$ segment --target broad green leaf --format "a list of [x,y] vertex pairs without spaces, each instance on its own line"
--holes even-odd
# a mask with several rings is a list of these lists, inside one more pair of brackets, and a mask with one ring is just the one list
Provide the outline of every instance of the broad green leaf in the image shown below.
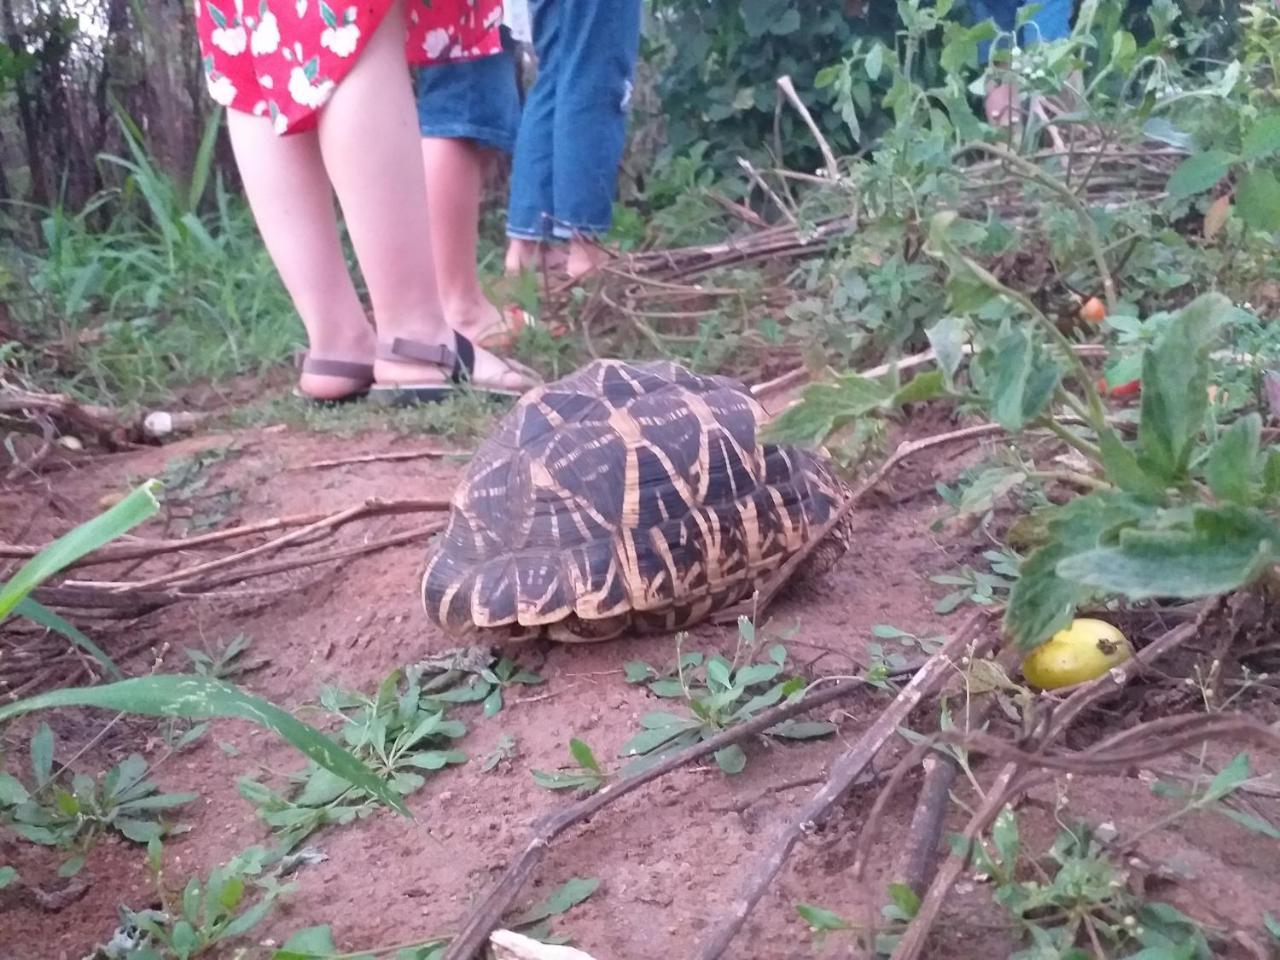
[[988,366],[987,390],[992,406],[992,417],[1009,432],[1018,432],[1026,422],[1023,414],[1025,394],[1032,367],[1032,344],[1025,331],[1018,327],[1006,333],[995,343],[989,356],[984,358]]
[[7,806],[15,806],[27,802],[30,798],[29,793],[19,780],[11,774],[0,771],[0,807]]
[[772,736],[798,740],[819,738],[830,735],[837,729],[833,723],[818,721],[786,721],[768,729],[766,733]]
[[571,754],[580,767],[590,770],[598,774],[601,773],[601,769],[590,747],[582,740],[575,738],[570,740],[569,747]]
[[1200,799],[1203,804],[1218,801],[1230,794],[1250,778],[1250,766],[1248,754],[1243,752],[1238,754],[1220,771],[1213,778]]
[[501,687],[495,687],[489,695],[484,699],[482,707],[483,716],[487,718],[494,716],[501,711],[503,704],[503,697]]
[[1274,825],[1258,816],[1242,811],[1223,806],[1216,808],[1219,812],[1248,830],[1273,840],[1280,840],[1280,831]]
[[1138,522],[1152,510],[1135,498],[1124,494],[1101,492],[1076,499],[1052,512],[1047,525],[1048,541],[1021,563],[1018,578],[1011,589],[1004,627],[1017,645],[1025,650],[1036,646],[1067,625],[1077,605],[1093,592],[1079,583],[1061,577],[1057,569],[1064,560],[1097,547],[1105,536],[1112,535],[1121,528]]
[[624,664],[624,674],[626,682],[634,684],[644,682],[657,675],[657,671],[650,665],[642,661],[630,661]]
[[900,407],[912,403],[921,403],[942,395],[944,391],[945,378],[941,371],[931,371],[919,374],[896,391],[891,399],[891,406]]
[[183,919],[174,923],[170,935],[170,944],[175,953],[181,960],[185,960],[192,955],[197,945],[197,934],[191,923]]
[[451,764],[458,764],[466,762],[467,758],[466,753],[460,750],[432,750],[418,753],[406,758],[404,762],[418,769],[439,770]]
[[685,692],[684,687],[679,679],[664,679],[652,681],[648,686],[649,690],[657,696],[664,698],[675,698],[682,697]]
[[61,864],[57,871],[58,876],[62,878],[67,878],[75,876],[83,869],[87,861],[87,854],[81,853],[72,856]]
[[1196,509],[1192,528],[1151,530],[1129,529],[1120,533],[1118,545],[1091,550],[1062,559],[1055,572],[1064,579],[1135,600],[1162,597],[1191,599],[1228,592],[1249,584],[1276,562],[1280,545],[1280,530],[1261,513],[1232,506]]
[[1236,209],[1246,224],[1254,229],[1268,233],[1280,232],[1280,181],[1271,169],[1256,169],[1245,175],[1236,188]]
[[946,390],[954,390],[954,378],[964,357],[963,348],[968,336],[967,323],[962,317],[949,316],[943,318],[925,332],[936,357]]
[[866,56],[864,65],[867,76],[873,82],[878,80],[883,66],[884,54],[884,48],[882,44],[877,41],[872,46]]
[[35,784],[38,789],[43,787],[49,780],[52,774],[55,746],[54,735],[48,724],[42,722],[30,742],[30,749],[31,761]]
[[689,731],[698,729],[700,725],[697,721],[683,721],[683,722],[660,728],[644,730],[627,741],[621,748],[620,755],[624,757],[648,753],[669,742]]
[[732,686],[730,675],[730,668],[728,663],[720,657],[714,657],[707,662],[706,672],[708,681],[720,687],[725,688]]
[[909,918],[914,917],[919,909],[921,901],[918,895],[909,887],[902,883],[892,883],[887,887],[892,902],[905,917]]
[[725,774],[734,775],[742,772],[745,767],[747,760],[745,753],[738,744],[731,744],[715,752],[714,756],[718,765]]
[[1216,499],[1247,506],[1252,500],[1253,481],[1257,471],[1262,422],[1258,413],[1250,413],[1237,421],[1224,431],[1209,453],[1205,469],[1206,479]]
[[1209,348],[1222,322],[1233,309],[1229,300],[1220,294],[1210,293],[1199,297],[1173,315],[1158,340],[1143,353],[1141,416],[1139,431],[1139,461],[1148,474],[1169,482],[1177,482],[1184,478],[1195,440],[1201,431],[1208,402]]
[[1175,200],[1183,200],[1210,189],[1223,179],[1235,158],[1231,153],[1217,149],[1212,149],[1191,156],[1180,163],[1171,176],[1167,186],[1170,197]]
[[1133,450],[1122,440],[1111,426],[1105,424],[1097,437],[1102,463],[1108,479],[1123,491],[1154,500],[1160,499],[1164,493],[1163,485],[1144,470]]
[[1020,849],[1019,832],[1016,818],[1011,809],[1007,807],[1000,811],[993,824],[991,833],[993,842],[1000,857],[1001,865],[1011,871],[1017,863]]
[[111,658],[78,629],[54,612],[27,595],[14,607],[13,613],[18,616],[23,616],[39,625],[58,633],[78,646],[98,661],[108,675],[115,679],[122,679],[123,675]]
[[525,927],[564,913],[588,899],[598,888],[601,882],[599,878],[586,878],[574,877],[564,883],[547,898],[508,922],[513,927]]
[[537,785],[546,789],[557,790],[587,788],[597,789],[601,783],[601,776],[591,773],[582,774],[559,771],[544,771],[534,768],[531,773],[533,779]]
[[849,923],[838,915],[831,911],[815,905],[804,903],[794,905],[797,913],[813,931],[832,931],[849,929]]
[[52,543],[20,568],[15,575],[0,588],[0,623],[8,617],[20,601],[27,597],[36,587],[80,558],[122,535],[155,514],[160,506],[155,494],[160,488],[159,481],[152,480],[142,485],[110,509],[76,528]]
[[833,383],[816,383],[806,389],[799,403],[785,411],[762,432],[766,439],[785,442],[806,443],[820,442],[836,429],[874,411],[893,398],[891,389],[883,383],[853,374],[840,376]]
[[1272,113],[1259,118],[1243,137],[1242,148],[1242,158],[1248,162],[1270,158],[1280,152],[1280,114]]
[[1275,940],[1280,941],[1280,920],[1278,920],[1269,913],[1264,914],[1264,924],[1267,930]]
[[747,687],[770,682],[778,675],[780,669],[776,664],[757,663],[741,667],[734,675],[734,681],[737,686]]
[[225,682],[205,677],[177,675],[157,675],[130,679],[95,687],[61,689],[0,706],[0,721],[41,709],[70,706],[88,706],[151,716],[174,716],[196,719],[219,717],[236,717],[254,722],[276,733],[317,764],[364,790],[408,817],[409,813],[402,800],[367,766],[324,734],[271,703],[248,694]]
[[226,939],[243,936],[257,926],[267,915],[273,905],[272,899],[264,898],[234,918],[223,931],[221,938]]
[[163,837],[165,831],[163,826],[157,822],[122,816],[117,816],[113,822],[115,828],[128,839],[138,843],[147,844],[152,840]]
[[313,957],[326,957],[338,954],[333,938],[331,925],[325,924],[299,930],[287,939],[280,949],[273,954],[272,960],[309,960]]
[[18,879],[18,874],[16,869],[11,866],[5,865],[0,867],[0,891],[11,885]]

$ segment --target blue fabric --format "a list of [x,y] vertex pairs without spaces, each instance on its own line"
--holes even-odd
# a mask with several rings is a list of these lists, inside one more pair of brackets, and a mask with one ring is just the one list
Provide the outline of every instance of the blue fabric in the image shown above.
[[[1049,41],[1061,39],[1071,35],[1072,0],[1039,0],[1039,9],[1035,11],[1019,31],[1019,41],[1024,47],[1040,40]],[[1024,0],[970,0],[970,7],[973,12],[975,22],[991,19],[1002,32],[1011,33],[1015,31],[1019,9],[1030,4]],[[984,40],[979,46],[979,55],[981,62],[988,62],[992,43]],[[1006,37],[1002,42],[1008,44]]]
[[642,0],[530,0],[533,42],[538,59],[538,74],[526,102],[516,143],[511,179],[507,235],[529,239],[603,234],[610,227],[639,43]]
[[510,155],[514,149],[521,114],[514,41],[504,26],[501,30],[503,52],[494,55],[467,61],[447,62],[420,68],[417,72],[416,95],[420,132],[423,137],[471,140]]

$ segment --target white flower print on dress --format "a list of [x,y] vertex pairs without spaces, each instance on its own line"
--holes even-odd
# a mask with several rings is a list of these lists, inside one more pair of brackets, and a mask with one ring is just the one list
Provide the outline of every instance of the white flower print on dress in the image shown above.
[[333,81],[327,79],[312,85],[318,69],[318,59],[313,57],[304,67],[294,67],[290,73],[289,92],[294,101],[308,107],[317,108],[324,105],[331,94],[334,85]]
[[308,8],[308,0],[297,0],[295,7],[298,19],[302,19],[305,15]]
[[356,49],[360,35],[359,27],[355,23],[357,12],[355,7],[348,7],[344,15],[344,23],[340,25],[334,12],[324,0],[320,0],[321,14],[326,26],[320,37],[321,46],[330,50],[339,57],[349,57]]
[[281,37],[276,16],[268,8],[266,0],[262,0],[260,7],[260,21],[257,27],[253,32],[250,42],[253,55],[260,56],[272,53],[278,49]]
[[275,101],[273,100],[268,102],[268,108],[271,116],[274,132],[278,135],[282,135],[287,132],[288,126],[288,121],[286,116],[279,109]]
[[427,32],[423,42],[423,47],[429,58],[436,59],[448,47],[451,41],[450,31],[443,28],[436,28]]
[[219,75],[215,78],[211,77],[207,78],[207,85],[211,98],[217,103],[223,106],[229,106],[235,99],[237,92],[235,87],[230,78],[224,75]]
[[206,3],[206,7],[210,16],[216,25],[210,36],[210,40],[215,47],[232,56],[240,54],[247,48],[247,36],[238,16],[229,24],[227,17],[219,8],[212,3]]

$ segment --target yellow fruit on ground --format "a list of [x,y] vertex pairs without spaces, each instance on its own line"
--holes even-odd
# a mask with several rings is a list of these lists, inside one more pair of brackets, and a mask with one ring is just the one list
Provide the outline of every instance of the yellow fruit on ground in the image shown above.
[[1133,653],[1131,645],[1122,633],[1108,622],[1090,618],[1080,618],[1073,621],[1069,627],[1057,633],[1025,658],[1022,665],[1022,673],[1028,683],[1043,690],[1055,689],[1096,679],[1130,658]]

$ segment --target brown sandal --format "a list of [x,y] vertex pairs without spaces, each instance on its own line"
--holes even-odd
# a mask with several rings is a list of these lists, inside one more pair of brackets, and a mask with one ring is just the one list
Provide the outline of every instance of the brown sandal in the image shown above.
[[[475,347],[467,337],[455,332],[455,350],[441,344],[430,344],[403,338],[396,338],[389,344],[379,343],[377,357],[383,360],[415,363],[438,367],[448,371],[448,380],[443,383],[426,383],[374,384],[369,391],[370,402],[395,406],[415,405],[440,402],[465,390],[487,395],[519,398],[529,389],[477,385],[472,380],[475,364]],[[535,384],[542,382],[537,374],[520,364],[504,358],[504,363],[512,370],[528,378]]]
[[300,373],[348,379],[361,384],[356,389],[332,398],[316,397],[295,387],[293,396],[318,405],[342,404],[367,397],[374,382],[373,364],[313,357],[306,351],[299,351],[295,357],[295,365]]

